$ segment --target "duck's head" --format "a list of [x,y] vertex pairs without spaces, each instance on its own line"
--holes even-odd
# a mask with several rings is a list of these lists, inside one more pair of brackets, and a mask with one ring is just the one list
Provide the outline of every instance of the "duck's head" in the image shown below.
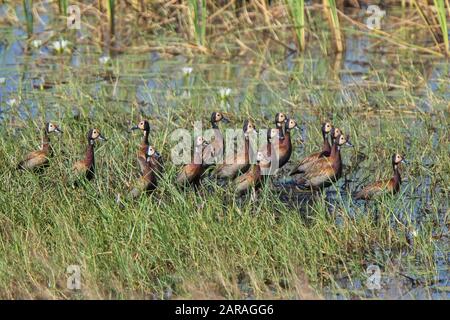
[[281,129],[283,128],[283,124],[286,122],[287,118],[285,114],[280,112],[275,115],[275,121],[276,127]]
[[347,145],[345,146],[353,147],[349,139],[349,135],[339,134],[336,139],[335,142],[338,146]]
[[393,166],[396,166],[401,163],[407,164],[407,162],[405,158],[405,157],[398,153],[394,153],[396,154],[393,154],[392,158],[392,162]]
[[132,127],[131,130],[138,130],[138,129],[142,131],[149,132],[150,128],[150,125],[148,121],[146,120],[141,120],[138,124]]
[[229,119],[224,116],[223,113],[219,112],[213,112],[211,115],[211,123],[217,123],[221,121],[224,121],[225,123],[229,123]]
[[98,129],[94,128],[94,129],[89,130],[87,138],[90,143],[93,144],[95,140],[99,140],[106,141],[108,140],[102,135]]
[[252,121],[250,120],[245,120],[244,123],[243,128],[244,136],[247,137],[252,133],[256,133],[256,127]]
[[338,136],[342,134],[342,132],[339,128],[335,127],[331,127],[333,128],[331,129],[330,133],[332,140],[333,141],[338,138]]
[[46,123],[45,128],[46,132],[49,133],[55,132],[58,133],[62,133],[62,132],[57,125],[51,122],[47,122],[49,123]]
[[297,123],[294,119],[290,119],[290,118],[286,120],[285,125],[285,130],[288,131],[289,131],[295,128],[299,128],[299,127]]
[[321,125],[323,126],[321,128],[323,135],[325,135],[329,134],[332,130],[333,127],[332,126],[330,122],[325,122]]
[[267,158],[266,157],[262,152],[257,152],[256,156],[256,160],[257,164],[263,163],[264,164],[270,163],[270,160]]
[[146,161],[148,162],[150,161],[152,157],[160,158],[160,154],[155,150],[153,146],[148,146],[146,152]]
[[279,129],[271,128],[267,130],[267,141],[269,142],[274,138],[279,136]]
[[195,141],[195,146],[198,147],[203,147],[208,145],[209,144],[208,140],[207,142],[203,136],[198,136]]

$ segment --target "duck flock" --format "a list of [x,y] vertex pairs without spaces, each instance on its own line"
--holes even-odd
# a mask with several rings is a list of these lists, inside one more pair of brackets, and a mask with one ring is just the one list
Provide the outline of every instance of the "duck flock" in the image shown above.
[[[213,135],[209,142],[202,135],[195,138],[195,145],[192,162],[181,165],[175,182],[179,187],[198,186],[206,174],[207,170],[211,168],[211,174],[218,179],[231,181],[234,189],[238,196],[251,192],[253,198],[258,190],[271,176],[288,163],[291,157],[292,149],[291,131],[299,127],[294,119],[289,118],[283,113],[276,113],[274,127],[267,130],[267,143],[257,150],[253,150],[249,137],[256,132],[256,125],[248,119],[244,122],[242,135],[244,140],[244,145],[223,159],[225,148],[223,135],[218,124],[230,121],[220,112],[213,112],[211,116],[211,123]],[[296,187],[314,191],[329,187],[338,181],[342,174],[341,145],[352,146],[347,135],[329,122],[324,122],[321,127],[323,144],[322,149],[299,160],[289,173]],[[140,176],[129,193],[130,197],[135,198],[150,193],[157,188],[158,182],[164,170],[164,163],[163,158],[149,142],[150,124],[148,120],[142,120],[130,130],[140,130],[143,134],[137,154]],[[29,153],[17,165],[17,170],[41,170],[48,166],[53,153],[49,136],[53,133],[63,133],[56,124],[50,122],[45,125],[42,143],[40,149]],[[393,176],[389,179],[375,182],[364,187],[353,194],[355,199],[368,200],[378,195],[386,193],[396,194],[399,190],[401,182],[399,163],[407,163],[402,155],[395,153],[392,157]],[[84,158],[73,165],[74,172],[84,179],[91,180],[95,178],[95,166],[94,147],[97,140],[108,140],[95,128],[90,130],[87,135],[87,147]]]

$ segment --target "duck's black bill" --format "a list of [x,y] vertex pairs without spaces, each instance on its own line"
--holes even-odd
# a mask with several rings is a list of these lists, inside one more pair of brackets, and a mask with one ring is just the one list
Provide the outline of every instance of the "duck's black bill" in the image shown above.
[[222,121],[225,123],[230,123],[230,120],[228,118],[224,117],[223,116]]
[[133,127],[129,129],[133,131],[135,130],[138,130],[140,128],[137,126],[133,126]]
[[99,140],[105,141],[109,140],[102,135],[99,135],[98,139],[99,137]]

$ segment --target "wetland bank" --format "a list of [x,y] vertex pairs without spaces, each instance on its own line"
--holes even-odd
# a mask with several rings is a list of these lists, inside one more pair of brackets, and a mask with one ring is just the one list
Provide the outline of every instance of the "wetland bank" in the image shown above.
[[[381,24],[381,33],[365,28],[366,8],[338,8],[342,43],[342,53],[320,2],[305,1],[305,36],[293,21],[283,1],[258,1],[240,8],[218,1],[207,1],[205,27],[191,9],[191,2],[182,1],[180,6],[149,4],[142,9],[135,0],[116,4],[116,17],[108,16],[107,6],[99,9],[79,1],[82,19],[81,30],[66,30],[66,20],[54,1],[33,1],[32,28],[21,1],[3,1],[0,8],[0,298],[112,299],[233,298],[343,299],[358,298],[449,299],[449,228],[450,134],[449,130],[450,92],[449,63],[445,53],[445,39],[434,27],[430,30],[414,6],[393,1],[381,8],[386,12]],[[205,179],[198,191],[177,189],[173,184],[179,168],[167,161],[164,175],[155,193],[132,201],[117,198],[133,187],[139,172],[135,157],[141,136],[128,130],[141,119],[148,119],[151,126],[150,141],[162,155],[171,155],[170,133],[179,128],[192,128],[195,121],[203,121],[206,128],[212,111],[223,111],[231,122],[222,128],[241,128],[244,120],[251,118],[259,128],[271,128],[276,112],[284,112],[296,119],[305,132],[293,134],[293,154],[285,169],[264,186],[256,200],[234,197],[232,188],[218,185],[213,179]],[[350,134],[354,148],[343,150],[344,173],[339,182],[314,198],[283,183],[296,161],[320,148],[320,124],[327,119]],[[410,165],[403,166],[401,192],[366,203],[352,199],[351,194],[363,184],[392,175],[389,158],[395,151],[406,155]],[[45,121],[55,121],[65,133],[51,137],[55,155],[43,173],[15,171],[18,161],[41,142],[41,130]],[[73,189],[71,166],[85,150],[85,136],[90,127],[98,127],[109,140],[96,148],[96,179]],[[67,289],[68,266],[80,266],[81,290]],[[367,281],[371,265],[380,269],[380,289],[370,290]]]

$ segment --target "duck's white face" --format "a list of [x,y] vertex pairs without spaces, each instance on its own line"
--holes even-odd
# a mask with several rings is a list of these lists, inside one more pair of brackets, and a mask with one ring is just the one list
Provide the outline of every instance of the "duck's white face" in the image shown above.
[[335,139],[339,137],[338,136],[342,134],[341,130],[338,128],[334,128],[334,134],[333,138]]
[[247,135],[251,133],[256,133],[256,128],[254,124],[250,121],[249,121],[246,126],[245,129],[245,134]]
[[330,133],[332,129],[332,126],[329,122],[325,122],[323,126],[323,131],[326,133]]
[[274,128],[271,129],[270,128],[268,134],[271,139],[272,139],[278,136],[279,134],[279,130]]
[[49,122],[47,126],[47,131],[48,133],[55,132],[61,132],[61,131],[57,125],[53,123]]
[[199,147],[203,145],[206,145],[207,143],[203,136],[200,136],[196,138],[196,146]]
[[283,113],[278,113],[276,116],[276,123],[279,123],[280,124],[285,122],[286,120],[286,115]]
[[291,119],[289,119],[287,125],[288,129],[292,129],[298,126],[297,125],[297,124],[295,120]]
[[155,153],[155,149],[151,146],[150,145],[147,149],[147,156],[150,157],[154,155]]
[[394,160],[395,164],[398,164],[402,162],[404,163],[405,162],[404,157],[397,153],[397,154],[394,155]]

